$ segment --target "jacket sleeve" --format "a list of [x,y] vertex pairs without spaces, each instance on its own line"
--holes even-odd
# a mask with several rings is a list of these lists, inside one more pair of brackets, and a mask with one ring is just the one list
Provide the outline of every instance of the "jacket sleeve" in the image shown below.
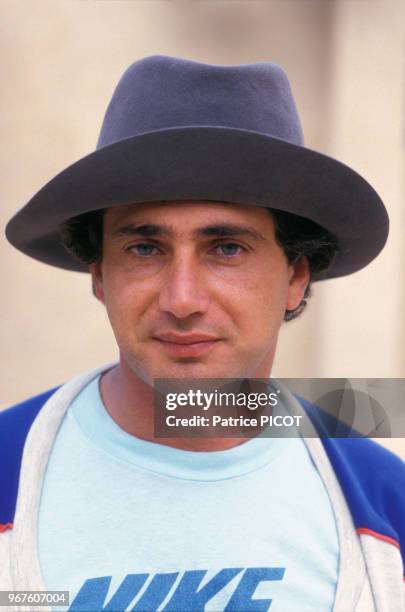
[[0,412],[0,538],[3,533],[12,528],[15,512],[21,463],[25,441],[33,422],[39,411],[51,395],[56,391],[56,387]]

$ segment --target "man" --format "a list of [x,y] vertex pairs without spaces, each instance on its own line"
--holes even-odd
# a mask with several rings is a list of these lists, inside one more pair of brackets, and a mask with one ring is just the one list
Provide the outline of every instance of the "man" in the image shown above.
[[[389,230],[386,210],[374,190],[350,168],[302,146],[301,128],[286,75],[271,63],[223,67],[158,56],[136,62],[124,74],[109,105],[96,151],[56,176],[9,222],[6,232],[12,244],[33,258],[67,269],[90,272],[95,296],[105,305],[119,348],[119,363],[99,368],[1,414],[3,472],[0,549],[2,589],[70,591],[70,610],[261,611],[402,610],[403,603],[404,469],[401,460],[366,439],[295,438],[235,437],[160,437],[154,428],[154,380],[269,378],[281,323],[302,312],[311,281],[345,275],[366,266],[383,247]],[[279,411],[307,418],[314,432],[323,437],[325,426],[319,409],[294,397],[282,387]]]

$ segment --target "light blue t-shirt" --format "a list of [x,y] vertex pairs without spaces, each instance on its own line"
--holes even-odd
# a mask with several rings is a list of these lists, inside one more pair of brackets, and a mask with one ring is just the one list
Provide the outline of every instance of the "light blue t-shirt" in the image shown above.
[[102,402],[96,378],[75,399],[61,425],[47,467],[39,515],[39,554],[43,576],[48,589],[69,590],[71,611],[221,612],[326,612],[332,609],[337,584],[339,548],[333,511],[322,481],[301,439],[255,438],[229,450],[210,452],[190,452],[142,440],[123,431],[109,415]]

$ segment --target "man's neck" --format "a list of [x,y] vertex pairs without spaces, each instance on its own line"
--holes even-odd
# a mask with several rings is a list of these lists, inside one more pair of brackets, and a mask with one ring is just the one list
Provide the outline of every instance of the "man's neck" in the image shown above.
[[246,442],[246,438],[220,438],[216,437],[202,438],[164,438],[155,436],[154,427],[154,392],[152,387],[138,377],[124,364],[120,363],[115,367],[102,375],[100,386],[101,398],[108,413],[121,428],[128,433],[144,440],[188,451],[219,451],[232,448]]

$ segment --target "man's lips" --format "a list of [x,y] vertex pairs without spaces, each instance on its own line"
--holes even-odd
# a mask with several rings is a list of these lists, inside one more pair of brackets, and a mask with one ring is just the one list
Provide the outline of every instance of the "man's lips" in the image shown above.
[[158,341],[166,352],[173,356],[184,357],[194,357],[199,356],[209,351],[220,341],[220,338],[209,334],[197,333],[187,333],[165,332],[154,336],[154,339]]
[[211,342],[220,339],[214,335],[194,332],[192,333],[165,332],[164,332],[155,335],[155,338],[164,342],[187,345],[185,344],[193,344],[201,342]]

